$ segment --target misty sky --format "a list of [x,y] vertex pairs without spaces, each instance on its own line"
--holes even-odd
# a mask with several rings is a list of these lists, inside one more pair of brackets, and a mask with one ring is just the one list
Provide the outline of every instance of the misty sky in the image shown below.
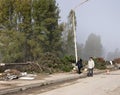
[[[120,50],[120,16],[120,0],[89,0],[89,1],[85,3],[79,7],[75,10],[77,19],[77,42],[82,43],[84,43],[85,42],[87,38],[90,33],[94,33],[101,36],[102,43],[105,50],[110,51],[114,51],[117,47]],[[72,9],[83,1],[85,0],[56,0],[59,5],[60,10],[61,10],[60,14],[61,18],[61,22],[66,21],[67,19],[67,17],[71,9]]]

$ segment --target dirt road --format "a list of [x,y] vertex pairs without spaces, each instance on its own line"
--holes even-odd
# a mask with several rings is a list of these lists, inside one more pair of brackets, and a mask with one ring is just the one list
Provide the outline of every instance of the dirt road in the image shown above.
[[22,93],[9,94],[12,95],[120,95],[120,70],[118,71],[111,72],[108,74],[104,74],[94,75],[93,77],[89,77],[76,80],[58,84],[55,85],[55,84],[47,86],[40,88],[33,89],[26,91]]
[[[35,94],[37,95],[120,95],[120,71],[116,71],[114,72],[110,72],[110,74],[108,74],[94,75],[93,77],[89,77],[84,79],[80,79],[78,80],[74,83],[70,85],[65,86],[60,88],[57,88],[53,90],[43,93],[39,94]],[[34,95],[34,94],[30,94],[33,95]]]

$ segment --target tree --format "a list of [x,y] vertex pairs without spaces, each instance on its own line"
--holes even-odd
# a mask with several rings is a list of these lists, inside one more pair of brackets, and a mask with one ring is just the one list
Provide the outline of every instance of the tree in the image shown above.
[[14,8],[13,3],[14,5],[14,0],[0,0],[0,27],[3,29],[12,29],[14,25],[13,19],[14,15],[13,17],[14,9],[13,11]]
[[93,57],[101,57],[103,52],[103,46],[102,45],[100,36],[98,36],[92,33],[92,34],[89,35],[87,40],[86,41],[84,49],[84,54],[85,58],[88,58],[92,56]]
[[[58,22],[59,16],[59,10],[56,4],[55,0],[0,0],[0,30],[0,34],[6,38],[7,38],[6,43],[10,42],[11,40],[9,42],[10,37],[7,36],[9,32],[10,33],[17,39],[18,38],[18,34],[24,36],[20,38],[25,38],[21,41],[20,39],[19,44],[23,46],[22,50],[23,52],[22,57],[23,59],[19,58],[15,60],[27,61],[30,60],[30,61],[34,61],[38,59],[41,55],[41,53],[50,52],[54,53],[59,55],[61,51],[61,32],[59,28]],[[10,54],[8,55],[7,55],[6,50],[3,50],[4,52],[3,56],[5,56],[5,53],[8,57],[12,58]],[[17,51],[21,51],[21,47],[19,47]],[[11,51],[14,46],[15,45],[11,45]],[[2,33],[1,31],[4,31],[4,36]],[[4,43],[0,41],[0,43],[5,44],[5,43]],[[13,42],[16,41],[15,39]],[[5,48],[0,47],[3,49]]]
[[42,40],[39,42],[41,43],[43,47],[43,51],[46,52],[52,52],[58,54],[60,52],[61,46],[61,30],[60,32],[58,23],[59,15],[59,10],[56,4],[55,0],[34,0],[34,5],[35,3],[33,11],[34,16],[33,14],[34,17],[35,25],[34,27],[36,32],[39,32],[42,36],[41,35]]
[[0,44],[1,42],[0,47],[1,61],[4,62],[18,62],[23,60],[24,58],[24,52],[23,50],[24,46],[23,48],[24,38],[25,40],[24,35],[25,34],[17,32],[10,30],[12,31],[4,30],[4,31],[0,31],[0,40],[1,38],[0,42]]

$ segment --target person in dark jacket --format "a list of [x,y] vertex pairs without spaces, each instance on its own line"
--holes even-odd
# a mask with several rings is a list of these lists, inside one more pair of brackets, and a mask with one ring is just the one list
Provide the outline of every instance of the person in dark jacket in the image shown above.
[[79,74],[82,73],[81,70],[82,66],[83,68],[82,59],[79,59],[77,63],[76,64],[77,68],[78,66],[78,72]]

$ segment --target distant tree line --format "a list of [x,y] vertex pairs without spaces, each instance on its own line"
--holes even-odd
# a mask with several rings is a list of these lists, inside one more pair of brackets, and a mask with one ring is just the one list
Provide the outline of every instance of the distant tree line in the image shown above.
[[114,49],[116,50],[112,52],[108,52],[106,59],[109,60],[113,60],[119,58],[120,58],[120,51],[117,47],[117,49]]
[[95,57],[103,57],[104,52],[101,40],[101,37],[95,34],[91,33],[88,37],[84,45],[83,43],[82,45],[78,44],[78,55],[82,57],[84,59],[88,59],[90,56]]

